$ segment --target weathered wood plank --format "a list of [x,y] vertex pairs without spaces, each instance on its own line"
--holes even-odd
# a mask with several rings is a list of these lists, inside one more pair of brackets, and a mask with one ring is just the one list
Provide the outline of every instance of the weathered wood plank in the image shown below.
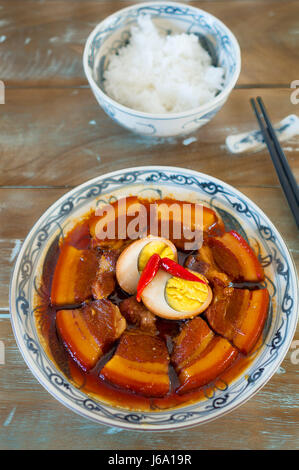
[[[98,105],[90,89],[26,89],[24,90],[8,90],[6,104],[1,106],[0,127],[0,185],[9,186],[27,185],[40,186],[74,186],[100,174],[122,168],[151,164],[164,164],[190,168],[212,175],[231,184],[274,186],[278,186],[277,177],[267,150],[239,155],[233,155],[226,149],[225,140],[228,135],[257,129],[257,124],[249,103],[250,97],[258,95],[261,90],[234,90],[225,105],[215,118],[194,135],[197,140],[190,144],[184,138],[154,139],[133,134],[125,130],[109,118]],[[290,89],[264,89],[262,95],[274,123],[297,111],[297,107],[290,102]],[[283,144],[292,168],[299,180],[299,135]]]
[[2,189],[0,199],[1,228],[0,229],[0,256],[1,260],[0,279],[0,314],[3,309],[8,307],[8,300],[11,271],[13,267],[19,250],[23,241],[31,227],[44,211],[67,190],[59,189],[45,190],[37,189],[33,190],[17,189],[12,189],[6,190]]
[[22,239],[0,239],[0,255],[1,259],[0,280],[0,316],[2,312],[1,309],[6,308],[8,305],[9,287],[11,271],[16,259],[22,244]]
[[[2,2],[0,13],[1,36],[0,43],[0,78],[8,85],[50,84],[69,85],[78,85],[87,84],[82,68],[82,55],[84,44],[89,33],[104,18],[118,10],[134,3],[126,1],[76,1],[62,0],[42,2],[26,0],[11,0]],[[243,64],[239,84],[288,84],[298,77],[299,69],[297,57],[299,17],[298,12],[298,1],[244,1],[238,2],[229,0],[208,2],[194,1],[189,4],[201,7],[219,18],[234,32],[240,43],[242,51]],[[273,53],[275,49],[275,63],[273,63]]]
[[[0,340],[4,342],[6,355],[4,365],[0,365],[0,449],[131,449],[245,449],[289,449],[296,448],[298,440],[298,430],[299,406],[297,390],[299,366],[294,363],[291,348],[279,369],[265,387],[246,403],[236,410],[215,421],[187,431],[183,430],[164,433],[141,433],[117,429],[96,424],[71,412],[49,395],[33,376],[25,364],[17,347],[11,329],[9,320],[0,320]],[[294,339],[299,339],[299,329]]]
[[[0,225],[0,256],[2,263],[0,273],[0,309],[8,309],[8,296],[11,270],[13,266],[18,252],[24,239],[34,223],[43,213],[46,209],[68,190],[55,188],[49,189],[0,189],[1,211],[1,219],[5,222]],[[256,203],[269,217],[276,226],[282,235],[290,250],[299,270],[299,253],[298,238],[295,223],[280,188],[262,188],[243,186],[237,186],[237,188]]]

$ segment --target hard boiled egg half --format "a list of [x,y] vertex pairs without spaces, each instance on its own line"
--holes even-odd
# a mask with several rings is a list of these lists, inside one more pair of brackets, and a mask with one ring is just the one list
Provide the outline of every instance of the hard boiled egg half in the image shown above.
[[131,244],[122,252],[117,261],[116,268],[116,275],[117,281],[121,288],[126,292],[133,295],[137,292],[137,287],[140,276],[149,259],[154,253],[158,253],[161,257],[161,258],[166,257],[171,259],[177,262],[177,250],[174,244],[166,238],[153,236],[149,235],[149,236],[135,241]]
[[160,269],[153,280],[146,286],[141,295],[141,299],[148,310],[160,317],[174,320],[192,318],[206,310],[212,300],[212,291],[206,278],[202,275],[193,271],[190,271],[206,283],[190,281],[172,275]]

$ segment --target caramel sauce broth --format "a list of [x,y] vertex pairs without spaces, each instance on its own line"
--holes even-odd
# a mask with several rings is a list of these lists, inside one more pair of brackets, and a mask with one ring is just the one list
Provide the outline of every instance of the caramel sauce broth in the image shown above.
[[[179,381],[172,365],[168,366],[171,385],[168,395],[161,398],[148,398],[117,387],[101,378],[100,372],[104,365],[112,356],[117,346],[117,341],[109,352],[103,356],[92,370],[84,372],[71,357],[64,347],[56,331],[56,310],[51,304],[51,284],[55,268],[61,248],[67,243],[79,249],[92,249],[92,241],[89,231],[89,224],[95,214],[91,212],[85,218],[81,219],[60,243],[58,238],[52,243],[45,260],[42,275],[42,284],[36,298],[36,309],[35,313],[37,328],[42,343],[49,357],[55,362],[58,367],[77,388],[89,395],[112,405],[132,410],[149,411],[159,411],[197,402],[203,399],[212,398],[217,390],[225,390],[230,382],[236,379],[251,363],[255,355],[255,352],[246,357],[239,354],[232,365],[212,383],[198,389],[179,395],[176,391],[179,386]],[[157,325],[158,335],[165,340],[170,354],[173,346],[172,340],[179,332],[185,321],[168,320],[157,318]],[[117,305],[125,298],[130,296],[120,289],[120,287],[116,287],[115,291],[109,296],[109,300]],[[191,252],[185,253],[178,249],[178,262],[183,265],[186,258]],[[58,309],[66,309],[77,308],[85,304],[79,305],[66,305]],[[128,324],[126,328],[133,328]]]

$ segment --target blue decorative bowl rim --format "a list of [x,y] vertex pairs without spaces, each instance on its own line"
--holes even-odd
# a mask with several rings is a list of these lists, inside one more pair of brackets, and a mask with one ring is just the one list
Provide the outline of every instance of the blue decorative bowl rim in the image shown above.
[[[144,118],[162,120],[176,119],[203,114],[213,109],[222,104],[236,84],[241,70],[241,53],[239,44],[235,36],[232,32],[223,22],[213,15],[199,8],[186,4],[162,0],[157,2],[148,2],[137,4],[123,8],[110,15],[100,22],[91,32],[88,37],[84,48],[83,59],[83,68],[88,81],[92,88],[96,89],[98,94],[111,105],[125,113]],[[94,79],[88,63],[89,54],[91,45],[94,38],[106,22],[114,18],[131,10],[136,10],[148,7],[158,7],[162,5],[179,8],[183,8],[184,10],[204,15],[218,24],[226,33],[229,37],[236,55],[236,68],[228,84],[212,100],[205,104],[189,110],[178,113],[163,113],[159,114],[142,112],[125,106],[108,96],[99,86]]]
[[[130,429],[140,430],[163,431],[193,426],[208,422],[226,414],[244,403],[266,384],[280,365],[288,350],[295,332],[298,319],[298,281],[295,266],[282,237],[265,214],[248,198],[236,189],[218,179],[196,171],[177,167],[159,166],[142,166],[115,171],[99,176],[78,186],[62,196],[39,218],[25,239],[12,272],[10,287],[10,300],[11,322],[16,341],[26,363],[39,382],[59,401],[75,412],[98,423]],[[51,236],[61,230],[60,222],[71,219],[72,212],[85,205],[89,208],[99,196],[105,196],[121,188],[131,188],[137,185],[143,185],[149,189],[160,187],[179,191],[183,188],[196,193],[202,200],[209,199],[211,206],[219,209],[223,203],[251,228],[256,228],[257,234],[264,246],[268,247],[267,256],[263,258],[264,265],[274,267],[278,282],[274,294],[280,302],[276,307],[276,317],[270,317],[274,326],[258,354],[244,375],[223,389],[215,387],[213,395],[199,402],[172,409],[151,412],[133,411],[115,407],[96,400],[82,392],[72,385],[46,354],[39,340],[36,330],[33,305],[30,304],[36,273],[35,257],[44,255],[49,247],[48,243]]]

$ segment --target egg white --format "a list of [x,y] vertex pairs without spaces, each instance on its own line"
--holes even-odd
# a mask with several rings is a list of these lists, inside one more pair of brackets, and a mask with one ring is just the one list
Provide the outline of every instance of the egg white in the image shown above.
[[162,270],[159,270],[154,279],[144,289],[141,296],[142,301],[149,311],[160,317],[174,320],[192,318],[203,312],[209,305],[212,299],[212,292],[210,287],[208,285],[208,296],[206,301],[199,307],[193,311],[184,312],[173,309],[168,303],[166,299],[166,287],[168,280],[173,276]]
[[147,237],[137,240],[131,244],[122,252],[117,261],[116,268],[116,278],[118,283],[123,290],[128,293],[134,295],[137,291],[137,287],[138,283],[141,273],[138,269],[138,260],[141,250],[149,243],[154,241],[158,241],[162,242],[171,247],[174,254],[174,259],[177,260],[177,252],[176,248],[172,242],[166,238],[149,235]]

